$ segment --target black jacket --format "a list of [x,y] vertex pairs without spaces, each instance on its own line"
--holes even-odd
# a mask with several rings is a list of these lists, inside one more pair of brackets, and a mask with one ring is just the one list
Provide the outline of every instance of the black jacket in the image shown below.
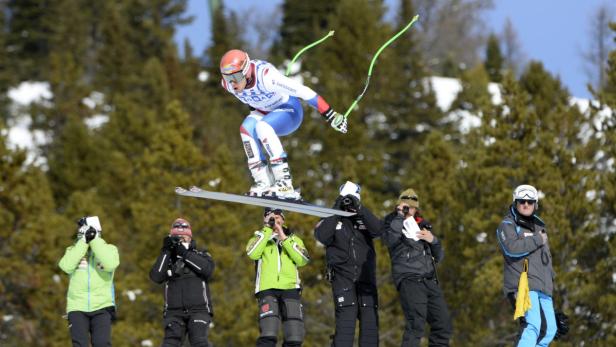
[[404,278],[429,278],[435,276],[436,272],[433,261],[440,262],[444,256],[444,252],[439,240],[435,237],[431,244],[423,240],[416,241],[408,238],[402,233],[404,218],[398,212],[393,212],[386,216],[383,225],[383,234],[382,239],[388,247],[392,264],[392,276],[397,288]]
[[156,283],[165,283],[165,310],[171,309],[196,310],[205,309],[213,316],[213,310],[208,282],[212,275],[214,268],[214,262],[210,254],[205,251],[200,251],[195,249],[195,241],[193,240],[185,258],[180,257],[167,250],[162,250],[150,272],[150,279]]
[[333,271],[335,276],[343,276],[354,281],[368,282],[376,285],[375,271],[376,267],[376,257],[372,238],[380,237],[381,227],[381,222],[370,210],[362,206],[357,215],[349,217],[333,216],[322,219],[315,228],[315,238],[326,247],[326,260],[328,265]]

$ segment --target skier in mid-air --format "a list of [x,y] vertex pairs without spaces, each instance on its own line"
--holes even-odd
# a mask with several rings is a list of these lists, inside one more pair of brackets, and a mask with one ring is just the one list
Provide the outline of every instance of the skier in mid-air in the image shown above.
[[[251,111],[244,120],[240,128],[240,132],[247,158],[249,168],[254,181],[248,194],[255,196],[272,196],[288,199],[300,199],[300,194],[293,187],[287,156],[278,137],[288,135],[299,128],[303,119],[303,110],[298,98],[304,100],[312,107],[317,110],[334,129],[345,134],[347,130],[346,118],[333,110],[325,100],[310,88],[283,75],[272,64],[262,60],[250,59],[247,53],[241,50],[233,49],[224,54],[220,62],[220,69],[222,76],[221,84],[230,93],[249,106]],[[266,154],[269,158],[268,166]]]

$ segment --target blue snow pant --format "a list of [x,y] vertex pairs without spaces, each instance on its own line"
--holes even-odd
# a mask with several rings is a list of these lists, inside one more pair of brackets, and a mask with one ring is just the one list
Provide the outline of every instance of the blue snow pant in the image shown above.
[[552,298],[544,293],[536,291],[530,291],[531,307],[526,313],[524,318],[520,318],[521,332],[516,347],[547,347],[553,339],[557,331],[557,328],[553,306]]
[[[240,128],[240,132],[250,136],[257,144],[253,151],[258,151],[254,155],[262,161],[267,159],[262,147],[259,143],[259,138],[256,130],[258,122],[264,122],[270,125],[278,136],[285,136],[291,134],[299,128],[303,120],[303,111],[302,106],[298,98],[290,96],[288,101],[269,113],[261,117],[250,114],[244,120]],[[247,154],[250,160],[250,154]],[[282,156],[287,157],[286,154]]]

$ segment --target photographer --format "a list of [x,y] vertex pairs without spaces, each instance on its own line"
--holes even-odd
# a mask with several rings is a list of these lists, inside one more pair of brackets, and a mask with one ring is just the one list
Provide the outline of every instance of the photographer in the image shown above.
[[196,347],[209,347],[208,331],[213,315],[210,292],[208,283],[214,270],[214,262],[210,254],[206,251],[200,251],[196,249],[196,244],[192,237],[192,230],[190,225],[186,220],[179,218],[173,222],[169,235],[164,238],[161,252],[149,273],[151,280],[159,284],[165,282],[164,327],[164,334],[163,347],[181,346],[183,339],[187,333],[191,346]]
[[255,232],[253,237],[248,241],[246,248],[247,255],[256,262],[255,295],[257,299],[259,308],[259,325],[260,335],[256,342],[256,347],[276,346],[279,327],[282,319],[284,338],[283,347],[298,347],[302,345],[305,333],[301,300],[301,289],[298,268],[307,264],[310,259],[302,240],[284,225],[284,215],[281,210],[266,208],[264,214],[264,225],[262,229]]
[[376,256],[372,238],[380,237],[381,221],[369,210],[360,204],[360,187],[352,182],[346,182],[340,189],[340,195],[336,200],[333,208],[357,213],[351,217],[332,216],[322,219],[315,228],[315,238],[326,247],[326,256],[328,279],[331,282],[335,307],[335,318],[336,324],[332,347],[352,347],[354,339],[356,320],[360,321],[359,345],[363,347],[378,346],[378,302],[376,280]]
[[452,333],[451,320],[443,294],[438,284],[435,262],[440,262],[445,256],[440,242],[431,232],[432,228],[431,224],[418,216],[419,202],[417,195],[414,190],[408,189],[400,194],[395,211],[384,218],[383,240],[388,247],[392,264],[392,274],[394,282],[399,292],[402,308],[406,321],[405,329],[401,346],[408,346],[419,347],[426,322],[430,324],[429,346],[448,346]]
[[115,318],[115,302],[113,286],[114,271],[119,266],[119,254],[117,249],[114,245],[108,244],[101,238],[102,228],[98,216],[87,216],[81,218],[78,222],[77,240],[74,245],[68,247],[58,264],[60,268],[70,276],[70,282],[67,294],[67,312],[73,347],[88,347],[90,342],[95,347],[111,346],[111,323]]

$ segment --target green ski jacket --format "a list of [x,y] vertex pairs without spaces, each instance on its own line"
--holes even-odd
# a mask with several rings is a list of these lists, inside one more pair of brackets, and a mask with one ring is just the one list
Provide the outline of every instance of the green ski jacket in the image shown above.
[[114,272],[119,264],[119,254],[117,249],[114,245],[108,244],[98,236],[87,244],[83,238],[77,241],[74,245],[67,248],[64,255],[58,264],[60,268],[70,276],[70,280],[67,295],[67,313],[73,311],[90,312],[115,305],[115,297],[113,281]]
[[297,268],[306,265],[310,260],[306,249],[301,239],[296,234],[291,234],[282,242],[272,238],[273,230],[266,226],[261,231],[256,231],[254,235],[248,242],[246,249],[248,256],[252,259],[256,261],[256,270],[255,293],[269,289],[280,289],[282,290],[300,288],[300,282],[299,273]]

